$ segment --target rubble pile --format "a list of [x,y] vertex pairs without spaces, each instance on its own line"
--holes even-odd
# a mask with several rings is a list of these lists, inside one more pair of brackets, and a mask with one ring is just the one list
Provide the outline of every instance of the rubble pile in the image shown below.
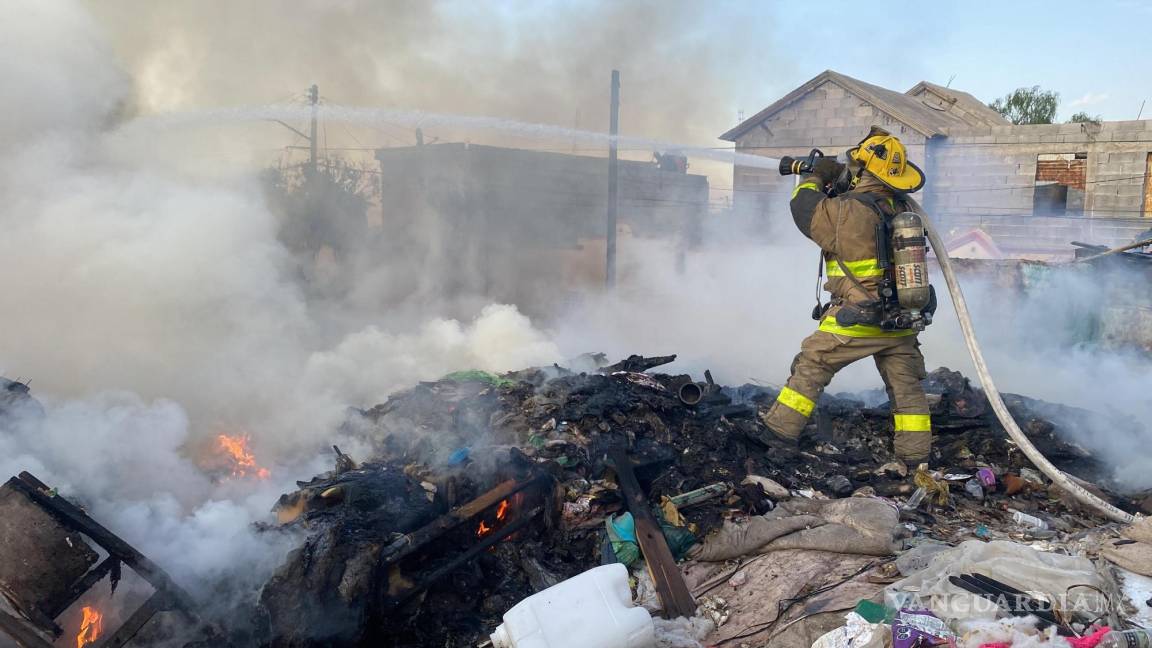
[[[807,515],[816,511],[802,502],[861,497],[898,511],[903,536],[957,543],[967,539],[1045,539],[1102,523],[1048,487],[1002,431],[981,393],[957,372],[938,368],[926,381],[937,439],[929,469],[901,464],[892,454],[890,412],[875,394],[823,396],[799,448],[774,441],[756,415],[774,400],[778,390],[754,384],[731,388],[651,371],[675,359],[634,357],[582,373],[555,366],[496,375],[465,371],[397,393],[384,403],[350,416],[342,432],[372,450],[360,465],[337,449],[337,467],[280,498],[276,532],[300,532],[305,538],[264,589],[261,600],[272,646],[462,646],[482,643],[508,609],[523,598],[602,563],[630,559],[627,512],[610,453],[623,448],[677,558],[728,522],[784,509]],[[1108,469],[1061,432],[1099,415],[1009,394],[1010,409],[1039,449],[1062,469],[1085,480],[1117,505],[1134,511],[1135,503],[1112,493]]]

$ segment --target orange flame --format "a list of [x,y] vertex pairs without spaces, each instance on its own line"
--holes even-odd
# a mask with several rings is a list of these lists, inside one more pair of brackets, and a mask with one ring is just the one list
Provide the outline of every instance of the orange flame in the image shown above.
[[77,648],[82,648],[86,645],[94,643],[99,637],[102,631],[102,622],[103,616],[100,612],[93,608],[85,605],[82,609],[83,617],[80,630],[76,638],[77,642]]
[[249,437],[245,435],[230,436],[220,433],[217,437],[219,447],[231,460],[231,471],[233,477],[245,477],[253,475],[260,479],[267,479],[270,475],[270,471],[258,465],[254,456],[248,446]]
[[[509,501],[506,499],[500,502],[497,508],[495,517],[497,522],[504,520],[507,515],[509,505]],[[489,526],[484,520],[481,520],[478,527],[476,535],[481,537],[492,531],[493,527]]]

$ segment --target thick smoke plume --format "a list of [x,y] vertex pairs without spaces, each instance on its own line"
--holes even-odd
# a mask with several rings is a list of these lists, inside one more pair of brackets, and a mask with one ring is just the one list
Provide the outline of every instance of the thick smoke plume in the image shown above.
[[[608,71],[616,67],[624,73],[625,129],[630,134],[708,143],[730,125],[736,114],[715,110],[732,83],[759,68],[759,63],[738,48],[740,25],[708,19],[715,9],[690,2],[547,2],[520,5],[507,13],[490,4],[356,0],[285,2],[278,0],[253,0],[241,3],[182,1],[143,3],[136,0],[91,1],[92,10],[111,31],[115,48],[137,80],[136,108],[145,113],[267,103],[301,91],[314,81],[337,103],[488,115],[604,131],[607,117]],[[412,143],[411,133],[391,133]]]
[[[331,462],[317,453],[329,443],[348,405],[372,405],[395,389],[460,368],[503,370],[559,360],[557,348],[512,306],[490,305],[463,322],[424,315],[422,325],[400,327],[382,314],[372,325],[348,331],[330,324],[346,320],[334,312],[315,313],[294,276],[292,257],[277,238],[279,224],[268,208],[255,173],[215,177],[169,162],[178,152],[115,136],[132,101],[130,76],[118,64],[96,21],[78,4],[64,0],[4,0],[0,9],[8,18],[0,24],[0,70],[8,103],[21,106],[0,122],[5,147],[0,152],[0,254],[8,277],[0,352],[0,373],[30,380],[44,412],[23,412],[0,423],[0,476],[28,470],[80,501],[99,519],[162,564],[193,591],[203,593],[221,578],[245,577],[254,584],[283,556],[284,543],[251,534],[250,523],[265,518],[276,495]],[[269,480],[211,480],[197,465],[198,454],[217,433],[250,435],[257,460],[272,471]]]
[[[382,299],[391,276],[374,271],[348,291],[352,303],[308,298],[250,162],[265,164],[285,142],[274,124],[253,140],[250,124],[146,138],[124,136],[134,117],[165,112],[270,103],[318,81],[333,102],[481,114],[602,129],[610,67],[623,69],[633,134],[706,143],[731,123],[715,106],[734,78],[761,74],[732,47],[742,39],[694,26],[703,5],[680,3],[542,5],[519,20],[497,21],[469,5],[395,2],[172,2],[1,0],[0,97],[14,107],[0,123],[0,255],[6,275],[0,373],[29,379],[45,410],[0,423],[0,479],[27,469],[85,503],[96,517],[137,545],[195,591],[203,594],[243,564],[252,585],[282,557],[286,544],[250,533],[279,493],[330,463],[323,454],[348,406],[372,405],[397,389],[459,369],[512,370],[599,349],[612,353],[680,353],[685,370],[712,369],[721,382],[784,382],[791,357],[813,325],[807,314],[814,290],[815,248],[784,224],[774,245],[764,247],[733,232],[690,254],[678,275],[674,251],[657,244],[621,245],[621,274],[631,277],[613,297],[591,296],[535,325],[513,305],[488,305],[480,294],[448,310],[425,291],[418,303]],[[1100,356],[1036,353],[1017,363],[1013,343],[993,341],[989,353],[1008,390],[1095,406],[1105,393],[1130,393],[1148,366]],[[272,471],[268,481],[212,480],[197,466],[197,449],[220,432],[249,434],[258,460]],[[923,337],[929,364],[969,369],[944,304],[940,322]],[[878,385],[871,367],[863,363],[837,379],[833,391]],[[1097,391],[1061,391],[1086,374]],[[392,143],[411,143],[412,133],[391,129]],[[423,285],[434,293],[439,277],[427,276]],[[1067,364],[1060,384],[1050,368]],[[998,321],[978,311],[978,322]]]

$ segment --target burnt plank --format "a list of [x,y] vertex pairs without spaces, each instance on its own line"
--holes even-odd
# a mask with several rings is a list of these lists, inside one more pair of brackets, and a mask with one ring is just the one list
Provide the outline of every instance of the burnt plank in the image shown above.
[[8,485],[21,490],[49,513],[74,530],[86,535],[133,570],[157,589],[168,592],[178,605],[190,613],[194,606],[192,598],[161,568],[122,539],[88,516],[83,510],[51,492],[45,484],[27,472],[21,472],[18,478],[9,479]]
[[101,648],[121,648],[133,639],[139,632],[156,614],[169,608],[170,599],[165,592],[158,591],[153,594],[119,627],[116,632],[100,643]]
[[429,588],[436,582],[446,576],[473,559],[481,553],[494,546],[509,536],[527,527],[537,515],[543,511],[542,507],[537,507],[503,527],[494,531],[473,545],[464,552],[425,574],[414,584],[386,594],[385,606],[390,609],[399,605],[413,596]]
[[676,360],[677,355],[648,357],[637,355],[632,355],[627,358],[616,363],[599,369],[599,373],[609,374],[621,371],[628,372],[643,372],[656,367],[671,363]]
[[37,633],[32,630],[20,619],[4,612],[0,610],[0,631],[6,634],[10,637],[22,648],[53,648],[53,644],[41,638]]
[[492,489],[467,503],[456,508],[441,516],[424,526],[395,540],[381,552],[381,567],[394,563],[422,547],[462,523],[469,520],[482,512],[528,487],[538,485],[542,487],[547,484],[549,477],[541,475],[524,481],[510,480],[503,482]]
[[609,454],[616,470],[618,483],[623,493],[626,504],[634,519],[637,539],[661,601],[664,618],[691,617],[695,614],[697,606],[672,555],[656,517],[652,512],[647,499],[636,478],[631,461],[622,449],[615,449]]
[[88,572],[81,580],[74,584],[66,601],[50,615],[54,618],[62,613],[85,593],[119,566],[120,562],[116,556],[110,555],[95,568]]

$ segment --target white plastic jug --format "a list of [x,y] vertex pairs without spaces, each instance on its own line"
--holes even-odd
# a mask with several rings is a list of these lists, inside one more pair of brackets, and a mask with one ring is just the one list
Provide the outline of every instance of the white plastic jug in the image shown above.
[[503,615],[503,622],[490,637],[494,648],[652,648],[655,644],[653,621],[646,610],[632,605],[627,569],[619,563],[594,568],[526,598]]

